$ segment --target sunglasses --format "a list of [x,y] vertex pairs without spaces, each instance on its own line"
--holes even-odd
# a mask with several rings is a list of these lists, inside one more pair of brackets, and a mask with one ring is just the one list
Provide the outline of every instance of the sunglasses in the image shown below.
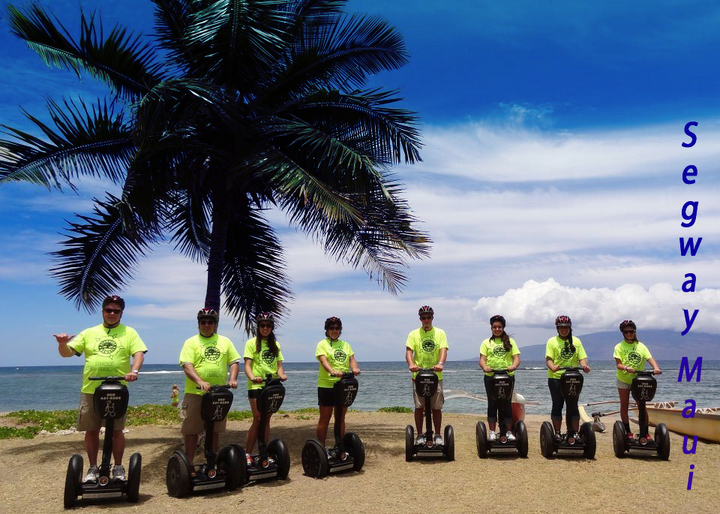
[[198,321],[199,325],[214,325],[215,323],[215,321],[211,319],[203,319]]
[[329,331],[340,330],[340,327],[338,326],[332,326],[328,327],[328,329]]
[[122,312],[122,310],[121,309],[117,309],[103,308],[104,312],[108,314],[118,314]]
[[262,328],[272,328],[272,324],[266,323],[261,323],[257,325],[259,326],[257,327]]
[[629,330],[625,330],[624,329],[623,334],[631,334],[636,332],[636,330],[628,329]]
[[429,320],[433,319],[433,316],[429,315],[423,315],[425,316],[420,316],[420,319],[423,320]]

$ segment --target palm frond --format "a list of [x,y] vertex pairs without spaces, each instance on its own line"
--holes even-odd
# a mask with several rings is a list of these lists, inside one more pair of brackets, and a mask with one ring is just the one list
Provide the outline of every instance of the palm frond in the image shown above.
[[285,273],[285,264],[283,259],[282,248],[272,229],[258,210],[251,208],[247,202],[238,201],[234,205],[233,216],[228,229],[223,271],[222,288],[225,299],[225,308],[236,321],[236,325],[243,325],[246,332],[250,333],[255,313],[262,311],[269,311],[281,317],[285,311],[285,304],[292,296],[288,286],[289,279]]
[[152,0],[155,5],[155,38],[159,46],[168,52],[168,60],[186,70],[189,63],[190,55],[184,41],[185,33],[190,22],[190,17],[197,9],[197,3],[190,0]]
[[172,209],[167,217],[168,221],[167,230],[173,233],[171,240],[175,245],[175,249],[197,262],[207,262],[209,254],[211,209],[208,197],[193,189],[193,190],[179,192],[173,197]]
[[108,178],[117,184],[124,176],[136,147],[121,114],[115,115],[113,106],[101,100],[89,108],[82,99],[78,102],[65,100],[62,105],[48,99],[48,109],[55,127],[51,127],[24,111],[26,117],[40,129],[47,139],[43,140],[25,132],[3,125],[6,134],[14,136],[14,140],[0,140],[0,147],[5,147],[10,154],[8,159],[0,161],[0,182],[11,181],[26,181],[48,187],[61,188],[63,183],[73,188],[73,178],[85,175]]
[[133,34],[121,26],[115,26],[105,39],[101,21],[97,27],[94,13],[88,17],[81,11],[79,42],[74,41],[60,21],[51,17],[39,4],[32,4],[24,12],[9,5],[11,30],[42,58],[47,65],[72,70],[80,76],[80,71],[84,69],[92,76],[104,82],[125,100],[132,100],[147,92],[149,88],[161,80],[160,67],[154,63],[154,49],[148,44],[143,42],[142,37]]
[[402,67],[410,60],[401,34],[383,18],[375,16],[349,15],[341,13],[334,16],[319,18],[315,22],[303,24],[291,44],[291,50],[285,54],[284,60],[275,67],[278,71],[273,83],[263,84],[265,91],[262,96],[266,98],[286,98],[292,95],[305,94],[318,88],[337,89],[347,91],[364,86],[369,75]]
[[51,254],[59,264],[51,269],[51,274],[60,281],[61,294],[74,302],[77,308],[83,308],[89,312],[94,311],[105,296],[122,288],[134,272],[138,256],[144,256],[150,244],[159,240],[160,236],[133,217],[130,207],[108,193],[105,201],[97,201],[92,216],[78,216],[82,223],[71,223],[66,240],[61,243],[65,248]]

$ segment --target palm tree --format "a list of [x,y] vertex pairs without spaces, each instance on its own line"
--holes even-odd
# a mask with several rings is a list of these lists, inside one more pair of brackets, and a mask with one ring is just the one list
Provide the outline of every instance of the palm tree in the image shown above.
[[417,223],[390,172],[392,164],[418,162],[419,136],[415,114],[392,105],[398,101],[397,92],[366,88],[368,75],[404,66],[408,58],[401,35],[381,18],[343,14],[344,0],[154,0],[156,33],[151,43],[117,25],[106,36],[98,19],[81,12],[80,40],[73,39],[59,21],[36,3],[24,10],[9,6],[11,29],[49,65],[93,76],[109,86],[109,96],[89,103],[81,99],[48,100],[52,126],[26,113],[43,137],[5,126],[11,138],[0,142],[9,157],[0,161],[0,181],[28,181],[51,188],[74,187],[74,181],[88,175],[106,178],[122,187],[122,194],[95,200],[94,212],[71,223],[52,272],[60,282],[62,294],[90,312],[103,296],[128,283],[139,259],[152,245],[169,238],[183,254],[208,266],[206,306],[219,309],[223,293],[227,312],[248,329],[252,314],[262,309],[283,315],[285,302],[291,297],[280,244],[264,213],[267,208],[283,209],[293,226],[311,235],[328,254],[355,267],[361,266],[388,291],[395,294],[407,279],[402,271],[409,259],[423,258],[429,253],[430,239],[413,226]]

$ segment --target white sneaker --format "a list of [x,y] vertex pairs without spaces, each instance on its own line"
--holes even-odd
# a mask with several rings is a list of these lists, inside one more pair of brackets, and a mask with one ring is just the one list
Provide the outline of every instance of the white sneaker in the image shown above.
[[434,443],[436,446],[443,445],[443,440],[441,436],[439,435],[435,435],[434,442]]
[[426,439],[424,435],[420,435],[417,437],[416,444],[419,445],[425,445],[426,443]]
[[495,431],[490,431],[489,434],[489,441],[494,442],[497,440],[497,435]]
[[88,472],[83,481],[85,483],[91,482],[95,482],[98,480],[99,474],[99,468],[96,466],[91,466],[88,471]]
[[511,442],[516,441],[516,437],[514,435],[511,431],[507,431],[506,434],[506,436],[507,440]]
[[126,478],[126,474],[125,469],[123,465],[115,465],[112,471],[112,475],[113,479],[123,480],[123,482]]

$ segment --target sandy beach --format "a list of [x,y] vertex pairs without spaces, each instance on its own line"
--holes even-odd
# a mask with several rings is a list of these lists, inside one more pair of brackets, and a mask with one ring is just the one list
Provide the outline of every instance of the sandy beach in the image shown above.
[[[292,465],[288,481],[250,485],[231,493],[223,492],[179,500],[167,496],[164,473],[169,456],[180,444],[179,426],[152,426],[130,427],[125,459],[138,450],[144,458],[139,503],[114,502],[79,505],[79,512],[107,512],[109,508],[133,512],[171,513],[178,511],[197,513],[231,512],[237,509],[249,512],[310,512],[351,510],[355,512],[457,512],[498,511],[552,513],[587,511],[604,513],[625,512],[716,512],[720,507],[720,445],[699,443],[695,456],[682,453],[683,438],[673,433],[671,458],[666,463],[655,458],[614,458],[610,433],[598,433],[596,459],[558,458],[547,460],[539,454],[539,427],[545,417],[529,416],[526,420],[530,435],[530,451],[527,459],[510,456],[480,460],[476,455],[474,429],[478,417],[446,413],[444,420],[454,426],[456,437],[456,461],[404,462],[404,426],[412,419],[410,414],[351,412],[347,418],[347,428],[359,434],[365,443],[367,458],[363,472],[343,474],[317,480],[303,476],[300,453],[305,440],[314,436],[316,416],[286,413],[274,420],[272,437],[281,437],[291,449]],[[0,502],[5,512],[63,513],[62,498],[66,468],[71,453],[82,453],[82,434],[40,435],[33,439],[0,440]],[[222,442],[243,442],[249,421],[231,421]],[[689,466],[696,465],[692,491],[686,491]]]

